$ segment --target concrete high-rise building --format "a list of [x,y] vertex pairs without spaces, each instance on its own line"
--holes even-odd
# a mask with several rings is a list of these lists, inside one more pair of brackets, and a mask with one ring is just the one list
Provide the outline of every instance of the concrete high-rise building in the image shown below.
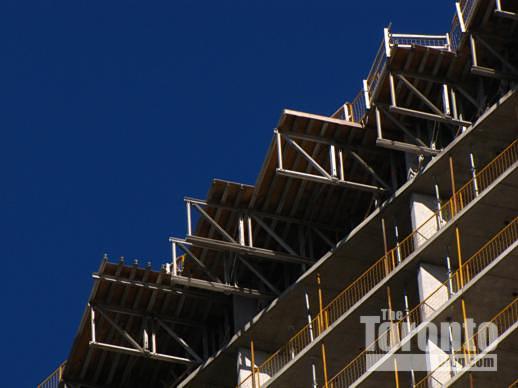
[[194,388],[225,387],[255,388],[274,387],[508,387],[518,384],[518,67],[518,0],[463,0],[455,4],[451,30],[442,36],[402,34],[384,28],[382,44],[356,98],[329,116],[286,110],[282,113],[255,186],[214,179],[205,199],[185,198],[187,231],[185,237],[171,237],[172,259],[159,271],[134,263],[102,261],[68,359],[40,387],[171,387]]

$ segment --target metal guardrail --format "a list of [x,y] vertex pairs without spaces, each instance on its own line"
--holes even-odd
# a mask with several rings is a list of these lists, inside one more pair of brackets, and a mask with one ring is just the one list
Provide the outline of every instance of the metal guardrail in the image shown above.
[[354,99],[352,103],[351,104],[352,116],[352,120],[357,123],[361,122],[364,118],[366,114],[367,110],[364,91],[362,90],[361,90]]
[[[387,354],[399,344],[410,332],[410,327],[417,327],[426,322],[430,313],[436,311],[454,295],[460,291],[477,275],[490,264],[511,245],[518,240],[518,216],[512,222],[499,232],[485,244],[466,262],[424,300],[377,338],[328,382],[329,386],[333,388],[347,387],[352,384],[369,370],[369,355],[383,356]],[[448,299],[444,300],[445,290],[448,290]],[[386,344],[390,344],[389,349],[386,348]],[[516,308],[518,314],[518,304]]]
[[62,380],[63,372],[66,364],[66,360],[50,375],[44,380],[39,384],[38,383],[37,388],[61,388],[62,386]]
[[344,120],[348,119],[348,115],[345,113],[348,113],[344,110],[349,109],[349,103],[346,103],[340,107],[331,117],[333,118],[337,118],[343,120]]
[[451,43],[448,34],[442,35],[427,35],[405,34],[395,34],[390,32],[390,29],[386,28],[384,31],[384,38],[377,53],[367,79],[367,90],[369,98],[372,98],[376,93],[379,84],[383,77],[383,73],[388,60],[391,54],[391,49],[394,47],[404,47],[421,46],[441,50],[451,50]]
[[384,29],[384,34],[385,36],[381,43],[372,66],[369,72],[367,79],[367,90],[369,98],[372,96],[378,85],[380,81],[388,59],[388,54],[386,44],[388,37],[390,33],[388,29]]
[[[352,108],[352,120],[359,123],[364,119],[368,109],[368,104],[364,99],[374,96],[383,75],[383,71],[390,55],[390,51],[392,47],[401,47],[422,46],[442,50],[457,51],[460,45],[462,38],[462,29],[458,14],[456,13],[453,19],[450,34],[440,35],[393,34],[388,27],[384,31],[384,37],[379,48],[367,77],[367,90],[361,90],[351,104]],[[459,4],[462,21],[467,28],[472,19],[476,9],[479,0],[461,0]],[[345,119],[345,115],[342,110],[340,118]],[[363,95],[367,92],[367,96]]]
[[[498,337],[494,339],[492,343],[496,340],[518,321],[518,298],[516,298],[489,321],[497,327]],[[465,360],[464,366],[456,370],[452,378],[464,369],[478,356],[476,344],[479,330],[473,336],[465,341],[461,348],[463,351],[463,356]],[[434,375],[444,367],[447,362],[452,362],[448,356],[440,365],[413,386],[415,388],[428,388],[429,384],[433,386]],[[518,386],[518,379],[508,387],[513,387]]]
[[367,112],[367,103],[366,99],[373,96],[383,76],[384,70],[390,55],[390,51],[392,47],[402,47],[423,46],[443,50],[450,50],[450,43],[448,35],[426,35],[404,34],[393,34],[387,27],[384,31],[384,37],[378,50],[368,75],[366,82],[366,91],[364,87],[358,94],[352,103],[353,121],[360,122],[364,119]]
[[[275,375],[290,361],[306,347],[331,324],[345,314],[369,292],[396,269],[400,263],[414,252],[416,248],[452,219],[460,211],[475,199],[477,195],[483,191],[510,167],[518,161],[518,139],[513,142],[463,186],[427,220],[378,260],[323,308],[322,315],[320,313],[298,332],[284,345],[267,359],[259,366],[253,370],[271,376]],[[237,386],[247,388],[252,388],[252,373]]]
[[478,4],[478,0],[463,0],[458,3],[458,12],[455,13],[452,23],[450,34],[451,45],[452,51],[457,51],[460,46],[462,40],[463,34],[463,28],[459,19],[459,13],[465,28],[468,28],[470,23],[471,22],[477,6]]
[[456,52],[458,49],[460,45],[460,43],[462,39],[462,31],[459,19],[457,14],[456,13],[453,19],[450,34],[451,45],[452,51]]
[[403,46],[401,47],[417,45],[418,46],[422,46],[444,50],[449,50],[450,47],[447,35],[424,35],[402,34],[390,34],[390,42],[391,46]]
[[365,93],[362,88],[358,93],[354,99],[352,103],[347,103],[340,107],[331,117],[334,118],[338,118],[344,120],[349,120],[360,124],[365,117],[367,112],[367,109],[365,97]]
[[462,0],[460,4],[463,18],[465,23],[466,27],[469,26],[470,23],[476,9],[476,6],[478,2],[478,0]]

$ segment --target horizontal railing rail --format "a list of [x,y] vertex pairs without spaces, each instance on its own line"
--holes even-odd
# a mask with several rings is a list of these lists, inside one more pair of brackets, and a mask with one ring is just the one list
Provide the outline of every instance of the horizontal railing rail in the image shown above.
[[[390,353],[412,330],[422,324],[427,322],[432,313],[437,311],[454,295],[460,291],[474,278],[494,261],[497,257],[518,240],[518,216],[512,222],[499,232],[485,244],[467,261],[445,281],[421,302],[387,330],[379,336],[329,381],[329,386],[333,388],[347,387],[352,384],[367,372],[370,368],[369,359],[373,360]],[[388,348],[385,344],[391,344]]]
[[[353,282],[324,307],[322,314],[320,313],[298,332],[283,346],[269,357],[257,368],[258,372],[272,377],[276,374],[330,325],[344,315],[370,291],[396,269],[401,262],[412,254],[418,246],[422,244],[453,218],[460,211],[475,199],[477,195],[483,191],[510,167],[518,161],[518,138],[506,148],[463,186],[427,220],[378,260]],[[238,387],[252,387],[252,379],[250,374]]]
[[[352,283],[349,285],[324,307],[322,311],[297,333],[284,345],[257,367],[258,372],[268,376],[274,376],[290,361],[311,343],[314,339],[345,314],[377,285],[394,271],[402,261],[408,257],[421,245],[454,217],[460,211],[468,205],[483,191],[509,168],[518,161],[518,138],[506,148],[463,186],[429,218],[415,230],[379,259]],[[250,374],[238,387],[252,387],[252,379]]]
[[63,372],[64,369],[66,364],[66,360],[50,375],[44,380],[41,383],[37,385],[37,388],[59,388],[61,387]]
[[[438,380],[433,376],[443,369],[445,369],[452,374],[451,378],[457,375],[465,368],[470,366],[471,362],[479,355],[477,344],[478,335],[480,330],[478,330],[475,334],[464,342],[461,348],[463,350],[462,355],[464,359],[464,363],[453,369],[447,367],[446,364],[452,362],[449,356],[430,373],[414,385],[414,388],[428,388],[429,384],[427,384],[433,380]],[[513,301],[492,318],[489,322],[493,323],[497,329],[498,334],[491,343],[487,344],[489,346],[497,340],[510,328],[518,321],[518,298],[515,298]]]

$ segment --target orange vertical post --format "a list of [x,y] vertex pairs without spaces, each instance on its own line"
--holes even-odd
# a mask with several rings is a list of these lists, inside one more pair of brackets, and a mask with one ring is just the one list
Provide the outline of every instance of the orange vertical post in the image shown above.
[[[324,318],[323,305],[323,297],[321,287],[321,281],[320,274],[317,274],[317,286],[318,290],[319,308],[319,334],[324,330],[325,326],[324,322],[325,322]],[[322,341],[321,349],[323,369],[324,387],[328,388],[328,379],[327,364],[325,346]]]
[[461,301],[461,305],[463,318],[464,322],[465,346],[464,353],[466,366],[469,363],[471,354],[470,349],[471,343],[470,345],[470,340],[469,333],[467,325],[467,313],[464,298],[462,298]]
[[460,232],[458,227],[455,228],[456,244],[457,249],[458,267],[460,275],[460,288],[464,288],[464,277],[463,272],[464,272],[462,255],[460,237]]
[[255,388],[256,388],[255,368],[255,354],[253,338],[250,343],[251,355],[251,362],[252,380],[252,387]]
[[[392,346],[392,340],[394,337],[394,342],[398,341],[394,333],[394,329],[392,317],[393,308],[391,295],[391,291],[390,287],[387,287],[387,295],[389,311],[389,317],[391,325],[390,326],[390,332],[389,336],[391,348]],[[394,376],[395,380],[396,388],[399,388],[399,378],[397,360],[395,356],[394,358]]]
[[318,292],[319,308],[319,335],[324,329],[324,323],[323,304],[323,296],[321,288],[321,281],[320,274],[317,274],[317,288]]

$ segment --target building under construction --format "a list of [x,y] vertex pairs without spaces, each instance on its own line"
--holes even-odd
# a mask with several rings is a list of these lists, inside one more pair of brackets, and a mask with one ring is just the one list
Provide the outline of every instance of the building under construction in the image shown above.
[[[106,257],[93,277],[93,287],[67,360],[39,387],[171,387],[194,388],[225,387],[254,388],[277,387],[510,387],[518,383],[518,85],[518,0],[461,0],[444,13],[453,15],[451,30],[441,36],[402,34],[385,27],[379,50],[356,98],[327,116],[284,109],[254,186],[214,179],[205,199],[185,197],[186,235],[170,237],[173,258],[158,271],[137,262],[111,261]],[[431,329],[446,323],[447,330],[434,336]],[[377,318],[375,329],[369,334],[367,320]],[[468,322],[487,323],[474,328]]]

